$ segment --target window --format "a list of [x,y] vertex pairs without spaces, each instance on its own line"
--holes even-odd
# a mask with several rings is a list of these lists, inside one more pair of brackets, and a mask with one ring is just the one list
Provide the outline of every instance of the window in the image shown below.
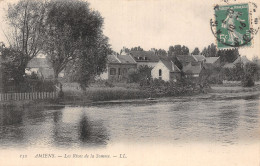
[[118,75],[121,75],[121,70],[122,69],[118,68]]
[[114,68],[110,68],[110,75],[116,75],[116,69]]
[[159,78],[161,81],[162,77],[162,71],[163,70],[159,69]]
[[162,75],[162,71],[163,70],[159,69],[159,77],[163,76]]
[[148,60],[148,58],[146,57],[144,57],[144,60]]

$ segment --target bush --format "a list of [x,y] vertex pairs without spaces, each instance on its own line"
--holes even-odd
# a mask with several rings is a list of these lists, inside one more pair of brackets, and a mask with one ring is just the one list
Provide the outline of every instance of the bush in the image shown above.
[[245,87],[250,87],[254,86],[254,79],[251,77],[253,76],[248,75],[244,76],[244,77],[241,82],[242,86]]
[[151,71],[153,68],[154,67],[150,67],[146,65],[141,65],[143,66],[138,66],[140,67],[136,70],[138,71],[132,70],[130,70],[128,74],[129,82],[132,82],[139,83],[148,79],[149,81],[151,78]]
[[174,96],[178,95],[191,93],[195,92],[197,85],[195,80],[191,80],[186,78],[183,78],[176,82],[172,81],[168,82],[166,82],[162,80],[158,79],[149,80],[145,80],[141,82],[140,81],[140,85],[141,89],[147,92],[152,96]]

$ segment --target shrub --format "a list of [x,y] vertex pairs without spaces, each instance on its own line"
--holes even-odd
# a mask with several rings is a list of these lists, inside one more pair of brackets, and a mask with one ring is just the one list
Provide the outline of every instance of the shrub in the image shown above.
[[254,86],[254,80],[252,76],[248,75],[244,76],[244,77],[241,82],[242,86],[245,87],[250,87]]
[[146,65],[141,65],[143,66],[139,66],[139,67],[136,71],[134,70],[130,70],[128,74],[129,82],[132,82],[139,83],[148,79],[149,81],[151,78],[151,71],[153,68],[154,67],[150,67]]

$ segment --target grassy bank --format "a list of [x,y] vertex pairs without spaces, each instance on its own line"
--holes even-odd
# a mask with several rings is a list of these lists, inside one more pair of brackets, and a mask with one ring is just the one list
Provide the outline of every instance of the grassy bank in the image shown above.
[[103,84],[94,84],[87,88],[85,93],[82,92],[77,84],[73,83],[68,83],[63,85],[64,97],[64,104],[79,104],[84,103],[84,104],[92,102],[101,101],[121,100],[138,99],[143,99],[151,97],[156,98],[163,97],[193,95],[198,93],[187,87],[185,88],[180,86],[180,87],[174,84],[165,83],[161,83],[152,87],[140,87],[140,85],[132,83],[132,84],[121,83],[115,84],[111,87],[104,86]]
[[70,90],[64,90],[64,100],[68,102],[70,101],[71,102],[83,101],[87,102],[96,101],[104,101],[115,100],[119,100],[123,99],[124,100],[129,99],[133,99],[148,98],[149,96],[150,95],[146,92],[139,89],[135,89],[120,87],[115,87],[111,88],[107,87],[89,87],[91,88],[87,88],[86,92],[84,93],[80,91]]

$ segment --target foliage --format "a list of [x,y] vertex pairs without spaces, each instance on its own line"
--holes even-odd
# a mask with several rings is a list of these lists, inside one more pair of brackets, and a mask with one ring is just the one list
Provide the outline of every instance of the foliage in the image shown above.
[[254,81],[252,76],[248,75],[245,75],[241,81],[242,86],[245,87],[251,87],[255,85]]
[[200,51],[198,47],[196,47],[192,52],[191,54],[195,55],[199,55],[200,53]]
[[205,56],[206,57],[216,57],[217,55],[217,50],[216,45],[212,43],[210,46],[209,44],[207,48],[206,46],[202,51],[201,54]]
[[99,75],[106,70],[107,55],[112,52],[108,43],[108,38],[102,35],[103,36],[98,36],[95,43],[93,43],[93,46],[89,47],[83,51],[75,61],[72,67],[73,71],[72,74],[74,74],[75,81],[78,82],[83,90],[86,90],[91,80],[93,80],[96,75]]
[[221,68],[219,67],[214,67],[213,70],[209,76],[207,80],[209,84],[223,84],[223,76],[221,74]]
[[243,79],[241,80],[242,86],[247,87],[255,86],[254,85],[254,79],[258,74],[258,69],[257,64],[253,63],[247,63],[244,68],[244,74],[245,72]]
[[144,51],[144,49],[139,46],[137,47],[135,47],[131,48],[131,51]]
[[165,56],[167,56],[167,52],[163,49],[161,49],[151,48],[151,51],[154,51],[156,55],[164,57]]
[[189,48],[183,45],[184,46],[178,45],[174,45],[176,46],[170,46],[168,51],[168,55],[170,56],[183,55],[188,55],[189,53]]
[[224,68],[222,71],[222,72],[224,79],[228,80],[229,81],[241,81],[244,76],[244,67],[243,63],[238,63],[232,68]]
[[130,70],[128,73],[129,82],[136,82],[136,83],[141,81],[143,80],[147,80],[151,79],[151,72],[153,68],[154,67],[150,67],[146,65],[141,65],[136,71],[134,70]]
[[224,50],[217,50],[217,49],[216,45],[212,43],[210,46],[209,44],[207,48],[206,46],[202,51],[201,54],[205,56],[206,57],[220,57],[220,61],[223,63],[231,63],[235,61],[239,56],[239,52],[238,49]]
[[15,4],[9,4],[6,16],[6,20],[9,26],[8,30],[9,34],[5,34],[10,46],[18,52],[21,52],[20,56],[22,60],[20,64],[20,68],[21,72],[25,72],[25,68],[29,61],[33,58],[38,55],[38,53],[42,50],[43,42],[43,35],[45,28],[44,24],[45,20],[46,12],[46,3],[41,0],[21,0]]
[[220,58],[220,61],[223,63],[231,63],[233,62],[240,56],[239,53],[238,49],[232,49],[230,50],[220,50],[217,52],[217,56],[221,57]]
[[25,67],[21,64],[24,64],[23,53],[12,48],[9,48],[5,47],[3,43],[2,43],[0,47],[0,52],[2,61],[1,62],[3,74],[3,83],[4,85],[8,85],[10,81],[13,81],[16,87],[17,86],[25,79],[23,77],[24,73],[24,69]]
[[258,68],[257,64],[253,63],[246,63],[244,69],[245,74],[252,77],[256,77],[254,76],[258,74]]
[[51,92],[56,90],[55,86],[55,82],[50,80],[46,80],[34,79],[27,78],[25,81],[24,85],[21,87],[23,87],[23,91],[29,92],[27,91],[36,92]]
[[[63,1],[58,0],[54,1],[51,1],[48,6],[48,12],[46,22],[45,44],[44,51],[48,54],[48,58],[51,63],[54,70],[54,75],[56,79],[59,73],[66,67],[69,62],[75,61],[78,66],[76,71],[84,70],[88,70],[86,75],[82,75],[82,77],[78,80],[82,83],[82,87],[86,86],[86,82],[91,78],[87,75],[94,72],[91,70],[97,70],[97,64],[102,57],[103,62],[106,57],[103,53],[100,56],[100,49],[102,50],[107,45],[108,39],[102,35],[102,31],[103,19],[97,11],[90,10],[88,3],[83,1],[77,0],[69,0]],[[86,62],[86,66],[82,64]]]
[[179,81],[175,82],[171,81],[170,82],[166,82],[162,80],[159,79],[143,80],[142,81],[140,84],[141,89],[145,91],[148,91],[150,95],[150,97],[163,96],[172,96],[194,93],[198,88],[195,80],[188,79],[184,77],[182,77]]
[[244,66],[243,63],[238,63],[232,68],[224,68],[221,72],[224,78],[225,79],[229,81],[241,81],[243,87],[244,86],[253,86],[254,84],[255,78],[258,74],[258,68],[256,64],[254,63],[246,63]]
[[120,50],[120,55],[124,50],[127,54],[128,53],[131,51],[144,51],[144,49],[139,46],[137,47],[132,47],[131,49],[124,47],[124,48]]

